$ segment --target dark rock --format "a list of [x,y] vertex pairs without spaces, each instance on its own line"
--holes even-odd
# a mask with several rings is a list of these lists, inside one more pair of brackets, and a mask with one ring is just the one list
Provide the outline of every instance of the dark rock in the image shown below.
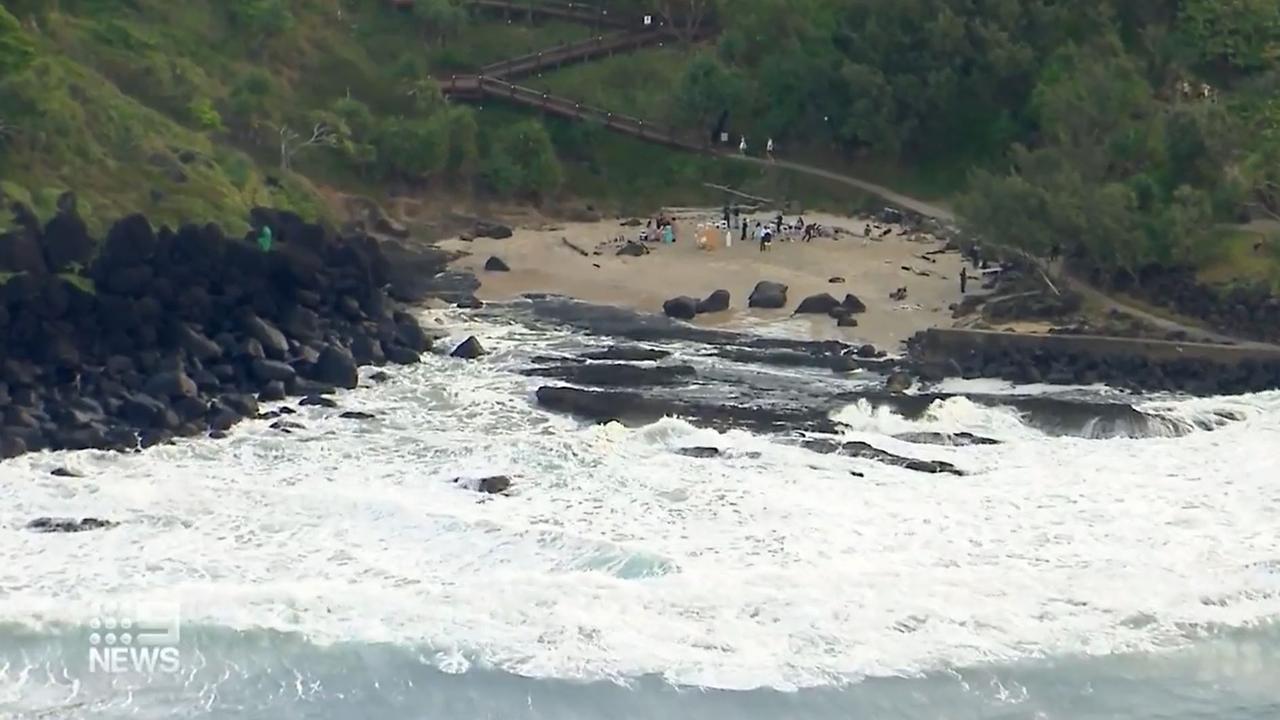
[[357,363],[363,365],[383,365],[387,360],[385,352],[380,340],[363,335],[359,335],[352,340],[351,351],[352,356]]
[[944,473],[963,476],[963,472],[950,463],[939,461],[930,461],[900,456],[880,449],[861,441],[841,443],[826,439],[811,439],[803,442],[803,447],[817,453],[826,454],[836,453],[870,460],[884,464],[901,467],[914,471],[932,474]]
[[327,397],[316,395],[312,395],[303,398],[298,404],[301,406],[313,406],[331,408],[337,408],[339,403]]
[[711,293],[708,297],[698,303],[696,309],[698,314],[726,311],[730,308],[731,297],[729,291],[722,289],[717,289]]
[[395,343],[386,347],[385,353],[388,360],[393,363],[400,365],[405,365],[416,364],[420,362],[420,353]]
[[486,262],[484,266],[484,270],[492,272],[509,272],[510,268],[503,260],[496,256],[491,256]]
[[582,353],[581,358],[589,360],[612,360],[633,362],[638,361],[656,361],[667,357],[671,354],[670,351],[633,346],[614,346],[604,350]]
[[218,399],[223,405],[239,415],[243,417],[255,417],[258,413],[258,403],[251,395],[243,394],[227,394]]
[[289,350],[287,338],[281,331],[269,322],[251,313],[242,322],[244,330],[252,339],[257,341],[265,352],[266,356],[275,360],[286,360]]
[[846,282],[845,278],[838,276],[830,277],[828,281],[831,284],[842,284]]
[[391,379],[391,377],[387,372],[381,371],[371,373],[370,380],[377,383],[382,383]]
[[676,449],[675,452],[680,455],[696,458],[709,458],[718,457],[721,453],[720,449],[713,447],[682,447]]
[[787,300],[787,293],[788,287],[784,284],[767,281],[760,281],[754,288],[748,299],[748,306],[754,308],[778,309],[785,307]]
[[663,305],[663,311],[666,316],[679,319],[690,320],[696,316],[699,303],[696,299],[685,296],[682,296],[666,300]]
[[538,405],[553,411],[564,412],[594,422],[618,421],[630,425],[646,425],[665,417],[679,416],[696,425],[721,430],[741,428],[763,432],[835,432],[838,426],[829,418],[829,410],[729,404],[692,399],[656,397],[636,392],[589,390],[567,387],[543,386],[536,391]]
[[868,344],[864,344],[856,349],[855,353],[857,357],[867,359],[879,357],[883,354],[872,345]]
[[858,327],[858,320],[850,315],[844,315],[838,319],[837,324],[838,327]]
[[143,388],[145,393],[155,398],[166,399],[185,397],[195,397],[199,392],[197,384],[184,372],[180,371],[168,371],[158,373],[149,378]]
[[0,460],[14,458],[26,453],[28,451],[28,447],[24,439],[13,434],[9,431],[0,431]]
[[619,256],[638,257],[649,254],[650,249],[641,243],[634,241],[626,241],[628,242],[615,253]]
[[285,386],[283,382],[279,381],[271,381],[264,385],[258,396],[259,402],[267,402],[283,400],[286,396]]
[[28,273],[32,275],[43,275],[48,272],[41,246],[37,235],[19,232],[0,233],[0,273]]
[[286,385],[294,380],[297,374],[293,367],[286,363],[275,360],[258,359],[253,361],[250,367],[254,377],[261,382],[271,382],[276,381]]
[[472,336],[465,340],[452,351],[451,356],[456,358],[471,359],[475,359],[487,353],[476,337]]
[[416,317],[406,312],[397,312],[392,316],[396,329],[396,339],[406,347],[419,353],[429,351],[432,346],[432,340],[421,327]]
[[295,430],[305,429],[305,426],[297,422],[285,420],[278,420],[269,425],[270,428],[287,434]]
[[831,294],[823,293],[810,296],[801,301],[795,312],[797,314],[825,314],[841,305]]
[[858,314],[866,312],[867,308],[863,302],[853,294],[846,294],[840,306],[852,314]]
[[358,384],[358,373],[355,361],[351,354],[344,349],[333,345],[327,345],[321,352],[319,357],[311,371],[311,379],[348,389],[355,388]]
[[57,477],[76,478],[84,477],[79,473],[63,467],[53,469],[50,474]]
[[42,239],[45,263],[50,272],[66,272],[75,267],[87,270],[89,266],[96,244],[90,236],[83,220],[73,210],[60,212],[45,225]]
[[344,419],[363,420],[368,420],[375,419],[375,415],[370,413],[358,411],[345,411],[340,413],[339,417]]
[[456,307],[463,309],[480,309],[484,307],[484,302],[473,296],[468,296],[461,299],[456,302]]
[[1001,444],[998,440],[975,435],[967,432],[947,433],[937,432],[922,432],[912,432],[895,435],[895,439],[911,443],[950,446],[961,446],[990,445]]
[[496,494],[504,492],[512,486],[512,481],[510,477],[503,475],[498,475],[482,478],[469,480],[459,479],[454,481],[463,484],[478,492],[489,494]]
[[176,416],[170,417],[173,413],[166,404],[144,393],[126,394],[121,400],[120,413],[124,420],[133,426],[142,428],[163,427],[170,427],[177,424]]
[[181,324],[179,328],[179,342],[181,346],[199,360],[209,360],[222,356],[223,350],[220,345],[189,325]]
[[527,375],[556,378],[579,384],[606,387],[623,387],[680,385],[687,384],[695,375],[694,367],[684,365],[664,365],[649,367],[621,364],[591,364],[567,365],[547,368],[539,368],[523,371]]
[[508,226],[499,223],[488,221],[476,221],[473,230],[474,237],[486,237],[494,239],[503,239],[510,238],[513,234],[512,229]]
[[901,371],[895,371],[889,375],[886,381],[886,389],[892,392],[904,392],[909,389],[915,382],[908,373]]
[[114,527],[119,523],[113,521],[89,517],[80,519],[65,518],[42,517],[31,521],[25,526],[29,530],[41,533],[74,533]]

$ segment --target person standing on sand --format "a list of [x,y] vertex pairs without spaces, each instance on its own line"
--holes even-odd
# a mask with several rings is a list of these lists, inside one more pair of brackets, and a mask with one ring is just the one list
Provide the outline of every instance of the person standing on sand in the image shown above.
[[744,218],[740,223],[740,241],[745,243],[747,236],[747,227],[748,223]]
[[722,226],[724,245],[725,249],[730,249],[732,246],[732,231],[727,221]]
[[967,268],[962,266],[960,274],[960,287],[962,295],[966,294],[967,283],[968,279]]
[[759,251],[764,252],[766,248],[765,247],[766,242],[764,229],[761,225],[759,221],[756,221],[755,231],[754,231],[759,243]]
[[732,209],[734,228],[741,222],[741,208],[735,204]]
[[664,244],[674,244],[675,238],[674,230],[672,224],[668,223],[662,227],[662,238]]

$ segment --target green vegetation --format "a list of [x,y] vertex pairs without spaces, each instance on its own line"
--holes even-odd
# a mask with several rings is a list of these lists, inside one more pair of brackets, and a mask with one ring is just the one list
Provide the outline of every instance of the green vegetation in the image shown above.
[[[673,20],[679,42],[530,77],[522,83],[704,137],[726,110],[731,134],[748,136],[754,149],[772,136],[786,157],[853,171],[920,195],[952,201],[969,229],[991,241],[1042,254],[1058,249],[1108,276],[1134,276],[1147,264],[1195,264],[1210,278],[1280,278],[1280,242],[1240,231],[1239,219],[1280,219],[1280,4],[1272,0],[659,0],[607,0],[614,17],[648,11]],[[377,193],[379,187],[449,189],[537,203],[568,193],[637,213],[664,201],[718,199],[703,183],[733,184],[772,197],[802,191],[840,207],[839,195],[765,169],[657,149],[594,127],[544,119],[492,102],[473,107],[445,102],[430,75],[473,71],[485,64],[596,33],[578,24],[473,15],[462,0],[419,0],[403,11],[381,0],[5,0],[0,20],[0,193],[48,212],[60,189],[78,189],[91,223],[139,208],[168,223],[199,217],[240,223],[248,208],[261,202],[323,215],[323,187]],[[691,42],[711,22],[720,29],[715,40]]]

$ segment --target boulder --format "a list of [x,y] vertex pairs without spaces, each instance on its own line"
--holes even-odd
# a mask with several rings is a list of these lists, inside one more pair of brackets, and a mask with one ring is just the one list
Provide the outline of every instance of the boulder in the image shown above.
[[730,306],[731,296],[728,290],[718,289],[714,291],[703,300],[699,302],[696,309],[698,314],[726,311]]
[[892,392],[904,392],[909,389],[915,383],[909,374],[903,371],[893,371],[886,380],[886,389]]
[[258,402],[269,402],[283,400],[286,396],[285,386],[283,382],[277,380],[266,383],[258,394]]
[[488,353],[483,347],[475,336],[471,336],[458,345],[451,353],[451,357],[466,359],[475,359]]
[[484,303],[473,295],[459,299],[456,303],[456,307],[463,309],[479,309],[484,307]]
[[697,446],[695,447],[688,447],[676,448],[675,453],[688,457],[706,459],[720,456],[721,452],[718,448],[712,447]]
[[326,345],[321,351],[318,359],[311,370],[311,379],[348,389],[355,388],[358,383],[358,373],[356,363],[351,353],[344,349],[333,345]]
[[358,411],[345,411],[339,414],[339,417],[344,419],[365,420],[370,420],[376,417],[374,414]]
[[32,275],[42,275],[48,272],[44,257],[38,237],[33,234],[18,232],[0,233],[0,273],[28,273]]
[[217,343],[186,323],[179,325],[178,335],[179,345],[194,357],[202,361],[220,357],[223,353],[223,348]]
[[150,377],[142,388],[147,395],[160,399],[172,399],[184,397],[195,397],[199,392],[197,384],[183,371],[177,370],[157,373]]
[[787,302],[787,293],[788,287],[784,284],[768,281],[761,281],[754,288],[748,299],[748,306],[754,308],[777,309],[785,307]]
[[697,309],[700,302],[693,298],[685,296],[680,296],[665,301],[663,305],[663,311],[666,316],[679,319],[692,320],[697,314]]
[[510,238],[513,234],[512,229],[508,226],[498,223],[490,221],[479,220],[474,223],[473,234],[476,237],[486,237],[496,239],[503,239]]
[[277,360],[259,359],[253,361],[250,366],[254,378],[264,383],[276,381],[286,385],[294,380],[297,375],[296,370],[286,363]]
[[242,323],[244,331],[261,345],[267,357],[277,360],[285,360],[289,350],[287,338],[281,331],[272,324],[254,314],[250,313],[244,319]]
[[853,294],[846,294],[840,306],[851,314],[856,314],[865,313],[867,309],[864,303]]
[[416,317],[406,312],[400,311],[393,314],[393,319],[396,329],[396,339],[408,348],[420,353],[431,349],[432,343],[431,339],[421,327]]
[[634,257],[643,256],[649,254],[650,250],[647,246],[635,241],[627,241],[615,254],[619,256]]
[[656,361],[670,356],[670,351],[634,346],[614,346],[603,350],[584,353],[580,357],[589,360],[610,360],[634,362],[645,361]]
[[10,431],[0,430],[0,460],[14,458],[24,454],[29,450],[25,440]]
[[84,221],[72,211],[59,213],[46,224],[42,239],[45,263],[50,272],[66,272],[75,267],[87,270],[96,247],[94,240],[90,237]]
[[844,315],[838,318],[837,323],[837,327],[856,327],[859,325],[858,320],[850,315]]
[[846,282],[845,278],[838,276],[834,276],[828,279],[828,283],[833,284],[842,284]]
[[795,314],[825,314],[841,305],[834,297],[827,293],[820,293],[804,298],[795,310]]
[[312,406],[330,408],[338,408],[338,403],[330,398],[318,395],[309,395],[297,403],[301,406]]
[[393,344],[385,347],[386,357],[390,362],[401,365],[405,365],[416,364],[420,362],[420,353],[398,344]]
[[503,260],[496,256],[491,256],[486,262],[484,266],[484,270],[492,272],[509,272],[510,268]]

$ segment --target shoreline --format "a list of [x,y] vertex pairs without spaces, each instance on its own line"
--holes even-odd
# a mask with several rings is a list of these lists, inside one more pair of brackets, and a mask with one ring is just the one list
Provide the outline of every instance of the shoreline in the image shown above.
[[[699,225],[720,220],[718,210],[688,209],[677,212],[675,244],[643,243],[648,253],[637,257],[617,255],[627,242],[636,240],[643,227],[608,219],[596,222],[526,223],[504,239],[481,237],[440,241],[438,248],[469,254],[451,263],[454,270],[473,273],[481,284],[475,295],[481,301],[507,301],[529,293],[555,293],[590,302],[661,314],[664,301],[680,296],[703,298],[720,289],[730,292],[729,310],[699,315],[692,325],[752,332],[771,332],[814,340],[838,340],[851,344],[869,343],[886,349],[897,348],[916,332],[933,327],[954,327],[949,305],[960,301],[959,274],[963,260],[957,252],[924,255],[943,249],[945,241],[927,233],[873,219],[817,213],[804,214],[805,223],[818,223],[834,236],[773,242],[770,251],[761,253],[757,241],[742,242],[736,229],[731,246],[710,250],[699,249],[694,241]],[[824,293],[840,299],[850,292],[865,304],[867,311],[856,316],[857,327],[839,327],[827,315],[793,315],[803,298]],[[774,310],[747,307],[748,296],[760,280],[788,285],[786,307]],[[490,257],[500,258],[511,270],[498,272],[484,270]],[[751,224],[773,220],[763,212],[741,216]],[[890,300],[891,292],[907,287],[906,300]],[[974,281],[969,288],[971,296],[981,292]],[[797,221],[793,214],[784,218],[785,224]]]

